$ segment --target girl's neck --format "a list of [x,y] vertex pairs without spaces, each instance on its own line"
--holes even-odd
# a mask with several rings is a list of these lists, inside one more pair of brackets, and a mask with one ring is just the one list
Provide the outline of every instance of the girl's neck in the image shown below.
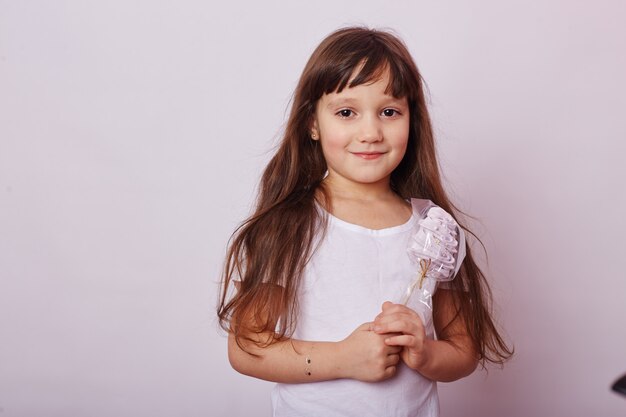
[[411,205],[390,189],[389,183],[365,184],[343,183],[327,178],[323,184],[330,198],[324,208],[334,216],[344,221],[371,229],[383,229],[403,224],[407,222],[411,215]]
[[342,200],[369,203],[377,201],[383,201],[394,200],[398,198],[397,194],[391,189],[388,179],[374,183],[363,184],[347,183],[330,178],[326,178],[323,183],[330,196],[332,201]]

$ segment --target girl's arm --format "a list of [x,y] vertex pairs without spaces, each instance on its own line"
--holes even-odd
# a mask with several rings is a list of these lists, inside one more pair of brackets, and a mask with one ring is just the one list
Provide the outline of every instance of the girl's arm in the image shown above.
[[[265,347],[260,347],[254,343],[242,341],[245,351],[238,345],[233,334],[229,335],[228,350],[230,363],[234,369],[243,374],[270,381],[288,383],[315,382],[343,378],[350,378],[365,381],[379,381],[387,379],[395,374],[401,348],[384,343],[388,335],[380,335],[370,330],[373,323],[365,323],[357,328],[345,339],[339,342],[316,342],[291,339],[282,340]],[[259,341],[268,334],[255,336],[255,340]]]
[[455,317],[455,311],[450,290],[439,289],[434,297],[433,320],[438,340],[427,339],[425,335],[425,329],[417,313],[404,305],[387,302],[383,304],[383,312],[375,319],[373,329],[377,334],[402,333],[398,335],[387,335],[386,343],[391,346],[404,347],[400,357],[407,365],[431,380],[446,382],[457,380],[470,374],[476,369],[478,362],[478,357],[461,317]]

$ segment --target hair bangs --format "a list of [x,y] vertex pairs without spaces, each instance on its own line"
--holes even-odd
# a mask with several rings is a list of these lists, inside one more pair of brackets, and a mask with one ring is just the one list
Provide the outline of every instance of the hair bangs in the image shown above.
[[385,74],[389,73],[389,82],[384,92],[396,98],[402,98],[406,97],[410,100],[418,95],[416,82],[410,82],[413,78],[410,68],[403,64],[402,57],[395,55],[393,49],[378,39],[374,38],[357,51],[347,56],[338,54],[342,59],[334,65],[327,67],[324,75],[317,80],[322,84],[318,90],[326,94],[334,92],[339,93],[345,89],[375,82],[383,78]]
[[403,67],[399,65],[390,57],[382,55],[379,59],[373,60],[371,58],[366,61],[360,70],[349,83],[348,88],[364,84],[372,83],[382,79],[387,72],[389,76],[388,86],[386,86],[385,93],[391,95],[396,98],[413,98],[416,94],[416,88],[408,82],[412,79],[407,73],[406,68],[403,72]]

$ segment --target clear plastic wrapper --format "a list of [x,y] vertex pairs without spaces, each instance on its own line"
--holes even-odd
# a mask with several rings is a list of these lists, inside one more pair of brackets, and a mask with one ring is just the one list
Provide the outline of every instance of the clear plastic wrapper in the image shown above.
[[425,326],[429,326],[432,319],[432,297],[439,282],[451,281],[455,276],[465,255],[465,241],[463,232],[451,215],[439,207],[429,202],[422,212],[424,217],[419,220],[408,244],[407,253],[412,262],[416,265],[417,272],[415,277],[406,288],[402,298],[401,303],[414,309],[422,320]]

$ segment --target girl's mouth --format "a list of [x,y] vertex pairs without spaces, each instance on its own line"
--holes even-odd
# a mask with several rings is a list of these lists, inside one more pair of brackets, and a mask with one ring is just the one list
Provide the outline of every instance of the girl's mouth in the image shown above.
[[384,154],[383,152],[353,152],[352,154],[360,158],[367,160],[373,160],[378,158]]

